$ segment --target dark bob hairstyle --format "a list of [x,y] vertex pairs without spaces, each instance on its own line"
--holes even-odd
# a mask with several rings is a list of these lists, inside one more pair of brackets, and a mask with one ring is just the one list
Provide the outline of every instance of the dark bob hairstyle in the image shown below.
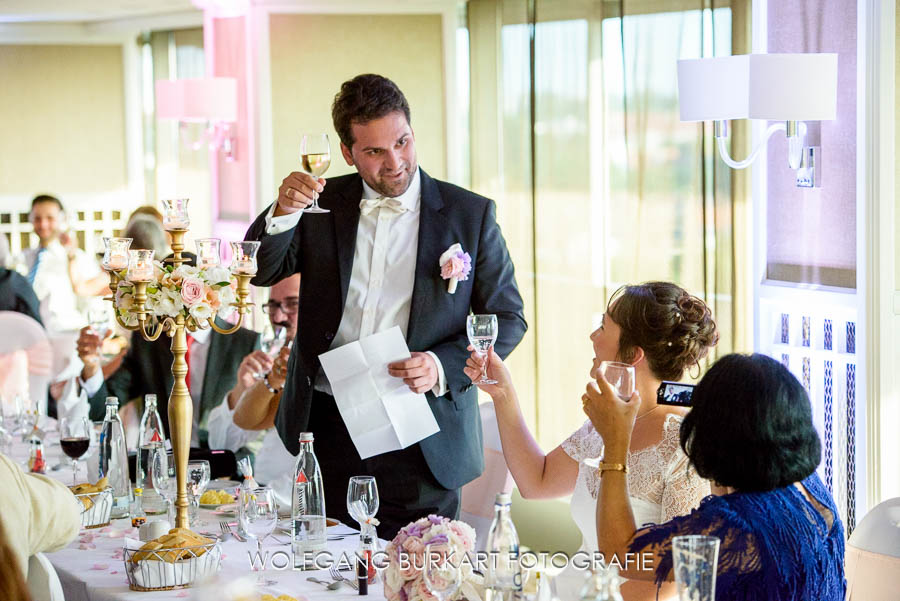
[[700,476],[743,492],[773,490],[804,479],[814,472],[821,459],[820,440],[812,422],[812,412],[808,395],[798,380],[780,363],[765,355],[730,354],[718,360],[698,384],[692,395],[692,409],[682,422],[680,433],[681,446]]

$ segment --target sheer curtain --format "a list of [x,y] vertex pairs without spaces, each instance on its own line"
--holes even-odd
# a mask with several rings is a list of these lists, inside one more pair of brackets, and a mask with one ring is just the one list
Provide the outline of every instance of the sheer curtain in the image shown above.
[[[722,331],[718,355],[746,346],[742,327],[749,305],[737,274],[746,273],[743,262],[747,261],[744,180],[736,180],[715,156],[711,127],[678,121],[675,59],[746,52],[749,4],[667,0],[637,1],[469,0],[472,83],[472,187],[498,201],[498,216],[515,262],[518,282],[526,301],[529,333],[510,361],[523,401],[523,410],[544,448],[552,448],[584,420],[579,401],[591,367],[592,348],[588,336],[605,310],[608,296],[622,284],[656,279],[673,280],[710,303]],[[733,135],[733,143],[741,147],[743,131]]]

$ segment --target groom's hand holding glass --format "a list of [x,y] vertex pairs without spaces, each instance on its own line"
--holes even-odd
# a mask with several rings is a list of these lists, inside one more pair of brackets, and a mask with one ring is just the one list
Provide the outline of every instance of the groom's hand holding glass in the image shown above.
[[303,210],[312,204],[314,199],[323,191],[327,180],[323,178],[317,178],[309,174],[297,171],[290,174],[284,179],[279,189],[277,204],[274,216],[292,214]]

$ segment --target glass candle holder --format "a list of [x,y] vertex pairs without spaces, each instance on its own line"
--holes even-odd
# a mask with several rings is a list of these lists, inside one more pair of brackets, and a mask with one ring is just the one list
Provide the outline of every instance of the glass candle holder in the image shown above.
[[220,265],[220,248],[221,240],[216,238],[204,238],[195,240],[197,252],[197,267],[202,269],[207,268],[216,267]]
[[238,242],[231,242],[231,246],[233,253],[232,261],[230,269],[233,274],[254,275],[257,273],[257,268],[256,255],[260,245],[260,241],[240,241]]
[[129,250],[132,242],[132,238],[103,237],[104,251],[102,262],[102,268],[107,271],[119,271],[128,267],[129,259]]
[[162,200],[163,210],[163,225],[165,230],[184,230],[188,229],[190,222],[187,210],[189,199],[184,198],[182,199],[176,199]]
[[154,250],[149,250],[142,249],[138,250],[129,250],[129,258],[128,269],[126,277],[128,281],[135,282],[143,282],[152,281],[154,274],[154,266],[153,262]]

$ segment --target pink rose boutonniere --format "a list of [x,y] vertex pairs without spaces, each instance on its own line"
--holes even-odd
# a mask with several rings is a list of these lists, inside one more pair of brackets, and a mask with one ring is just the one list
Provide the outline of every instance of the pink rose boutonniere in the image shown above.
[[456,290],[458,282],[467,280],[471,269],[471,256],[466,252],[464,252],[460,244],[456,243],[447,249],[441,256],[439,260],[442,278],[448,281],[448,293],[454,294]]

